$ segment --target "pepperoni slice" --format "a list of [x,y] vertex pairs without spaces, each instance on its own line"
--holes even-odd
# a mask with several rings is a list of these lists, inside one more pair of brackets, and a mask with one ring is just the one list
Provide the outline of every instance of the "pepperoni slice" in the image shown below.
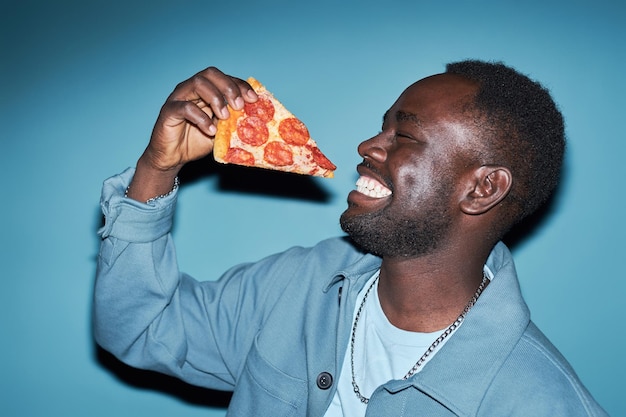
[[269,135],[268,129],[265,123],[259,117],[251,116],[243,119],[237,126],[237,134],[242,141],[253,146],[259,146],[267,142]]
[[288,118],[281,121],[278,128],[280,136],[288,143],[293,145],[300,146],[304,145],[308,140],[310,136],[308,131],[306,127],[299,119],[295,118]]
[[260,96],[256,102],[252,103],[245,103],[244,108],[244,112],[249,116],[254,116],[259,118],[266,123],[273,119],[275,112],[275,108],[272,102],[268,98]]
[[288,145],[281,142],[273,141],[267,144],[264,150],[264,160],[269,163],[276,166],[285,166],[293,164],[293,155]]
[[333,171],[336,169],[336,166],[322,153],[320,149],[314,146],[306,146],[311,152],[314,162],[319,166],[325,169]]
[[253,154],[243,149],[239,148],[229,148],[225,156],[224,160],[231,163],[245,165],[253,166],[255,163],[255,159]]

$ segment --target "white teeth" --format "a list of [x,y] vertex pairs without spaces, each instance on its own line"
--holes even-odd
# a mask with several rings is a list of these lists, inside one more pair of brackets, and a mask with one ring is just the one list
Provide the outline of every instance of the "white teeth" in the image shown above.
[[362,176],[356,181],[357,191],[370,197],[377,198],[382,198],[391,195],[391,191],[387,188],[377,181],[371,178]]

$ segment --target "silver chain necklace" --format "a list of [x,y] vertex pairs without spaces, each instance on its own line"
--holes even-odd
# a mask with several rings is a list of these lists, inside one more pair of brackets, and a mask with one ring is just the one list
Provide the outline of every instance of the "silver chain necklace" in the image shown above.
[[[456,330],[457,327],[462,323],[470,309],[474,306],[489,280],[486,274],[483,271],[483,278],[475,293],[462,312],[456,320],[445,330],[438,337],[428,348],[411,369],[407,373],[403,378],[405,380],[414,375],[418,369],[432,353],[440,343]],[[369,403],[369,398],[363,396],[356,381],[354,363],[356,331],[358,322],[366,301],[370,292],[380,277],[377,276],[365,292],[363,299],[357,311],[352,330],[350,343],[351,355],[351,365],[352,383],[353,389],[358,399],[365,404]]]

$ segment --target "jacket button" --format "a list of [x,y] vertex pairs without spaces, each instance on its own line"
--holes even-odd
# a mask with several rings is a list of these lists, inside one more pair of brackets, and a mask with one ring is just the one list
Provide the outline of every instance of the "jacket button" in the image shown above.
[[331,374],[327,372],[323,372],[318,375],[316,382],[318,387],[319,388],[323,390],[329,389],[332,385],[333,381],[333,378]]

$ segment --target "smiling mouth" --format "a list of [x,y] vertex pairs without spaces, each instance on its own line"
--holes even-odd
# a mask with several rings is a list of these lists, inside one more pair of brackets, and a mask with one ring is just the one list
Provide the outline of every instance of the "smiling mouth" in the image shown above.
[[391,190],[379,182],[372,178],[365,176],[360,176],[356,183],[356,190],[360,193],[373,198],[383,198],[388,196],[392,194]]

